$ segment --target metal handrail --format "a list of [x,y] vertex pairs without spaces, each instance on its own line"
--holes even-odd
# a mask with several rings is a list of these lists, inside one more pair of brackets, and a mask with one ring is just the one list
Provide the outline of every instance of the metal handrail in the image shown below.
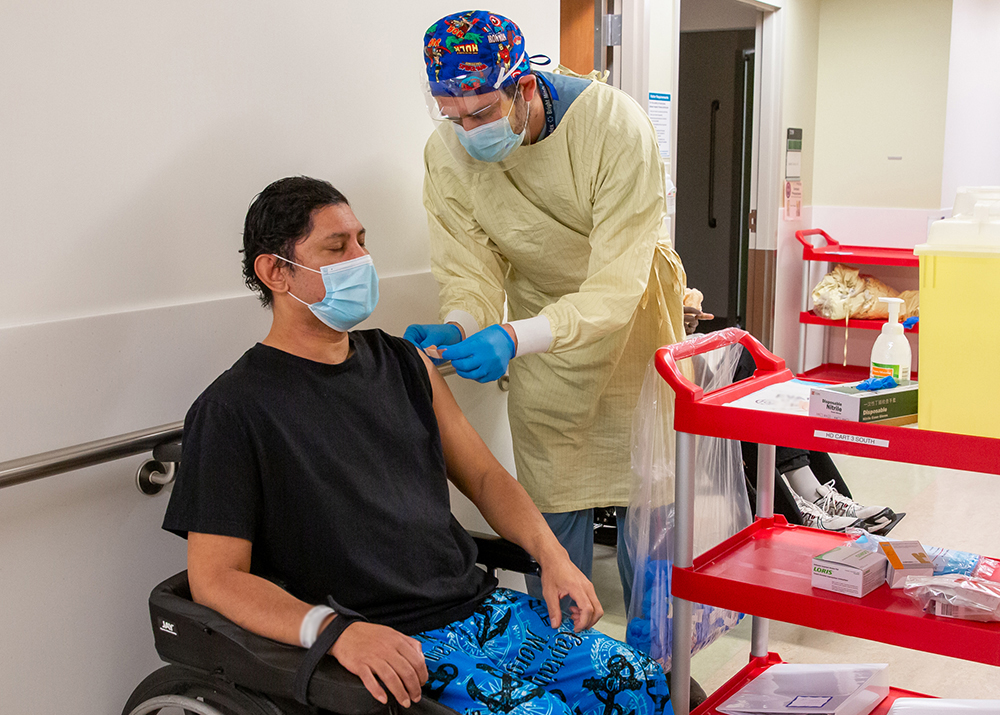
[[178,421],[117,436],[93,441],[22,458],[0,463],[0,489],[22,483],[151,451],[156,445],[182,438],[183,421]]
[[[150,451],[159,444],[176,440],[182,437],[183,420],[155,427],[46,452],[0,463],[0,489],[58,474],[104,463]],[[455,368],[449,363],[438,366],[439,373],[443,376],[455,375]]]

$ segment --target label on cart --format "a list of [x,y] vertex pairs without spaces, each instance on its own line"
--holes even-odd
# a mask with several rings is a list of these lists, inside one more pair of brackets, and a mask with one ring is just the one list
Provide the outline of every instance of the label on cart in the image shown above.
[[787,707],[792,708],[824,708],[833,698],[829,696],[803,696],[801,695],[796,697],[788,703]]
[[965,606],[953,604],[941,600],[933,599],[929,603],[927,610],[937,616],[951,618],[967,620],[981,620],[984,611]]
[[890,444],[889,440],[878,439],[865,436],[819,430],[814,430],[814,437],[834,440],[879,447],[888,448]]

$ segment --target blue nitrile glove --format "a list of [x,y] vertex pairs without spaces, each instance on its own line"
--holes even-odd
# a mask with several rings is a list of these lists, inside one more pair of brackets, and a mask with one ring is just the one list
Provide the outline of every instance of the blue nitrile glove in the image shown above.
[[905,331],[913,328],[919,321],[919,316],[913,316],[907,319],[902,322]]
[[899,383],[891,376],[886,376],[879,378],[870,378],[856,385],[855,389],[863,391],[874,391],[886,389],[891,389],[898,386]]
[[[431,346],[442,347],[459,343],[462,339],[461,331],[455,324],[412,324],[406,328],[403,337],[415,345],[418,349],[423,350]],[[442,364],[445,360],[432,358],[433,364]]]
[[505,329],[499,325],[492,325],[460,342],[445,349],[442,353],[443,358],[450,361],[458,374],[462,377],[484,383],[499,379],[506,371],[509,362],[516,350],[514,342]]

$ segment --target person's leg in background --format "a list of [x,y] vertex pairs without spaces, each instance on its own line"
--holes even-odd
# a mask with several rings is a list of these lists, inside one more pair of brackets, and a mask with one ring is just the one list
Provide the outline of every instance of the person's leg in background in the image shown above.
[[615,511],[617,530],[617,561],[624,598],[626,617],[630,608],[632,595],[632,585],[634,581],[634,570],[628,551],[626,541],[628,507],[615,507]]
[[[593,555],[594,509],[586,509],[577,511],[558,513],[543,513],[544,518],[559,542],[567,551],[570,559],[588,579],[592,579]],[[542,599],[541,581],[538,576],[524,576],[529,595],[537,599]],[[563,604],[565,612],[567,607]]]

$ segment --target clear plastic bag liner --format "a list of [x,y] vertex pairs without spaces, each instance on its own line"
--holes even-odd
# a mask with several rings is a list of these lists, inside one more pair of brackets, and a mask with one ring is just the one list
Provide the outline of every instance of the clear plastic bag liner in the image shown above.
[[[627,643],[656,659],[667,671],[671,665],[671,622],[670,579],[674,545],[674,472],[675,434],[673,426],[673,392],[656,370],[654,361],[650,361],[633,419],[632,454],[633,485],[627,520],[627,543],[634,570],[632,599],[628,609]],[[695,458],[694,553],[698,555],[750,525],[752,516],[746,488],[739,443],[735,441],[697,436]],[[743,346],[735,343],[692,358],[695,381],[706,394],[730,384]],[[742,617],[741,613],[694,603],[692,654],[701,650],[738,623]],[[689,338],[711,344],[719,340],[708,335]]]
[[977,578],[954,574],[940,576],[922,577],[908,576],[904,589],[905,594],[918,601],[926,612],[936,616],[983,622],[1000,622],[1000,584]]

